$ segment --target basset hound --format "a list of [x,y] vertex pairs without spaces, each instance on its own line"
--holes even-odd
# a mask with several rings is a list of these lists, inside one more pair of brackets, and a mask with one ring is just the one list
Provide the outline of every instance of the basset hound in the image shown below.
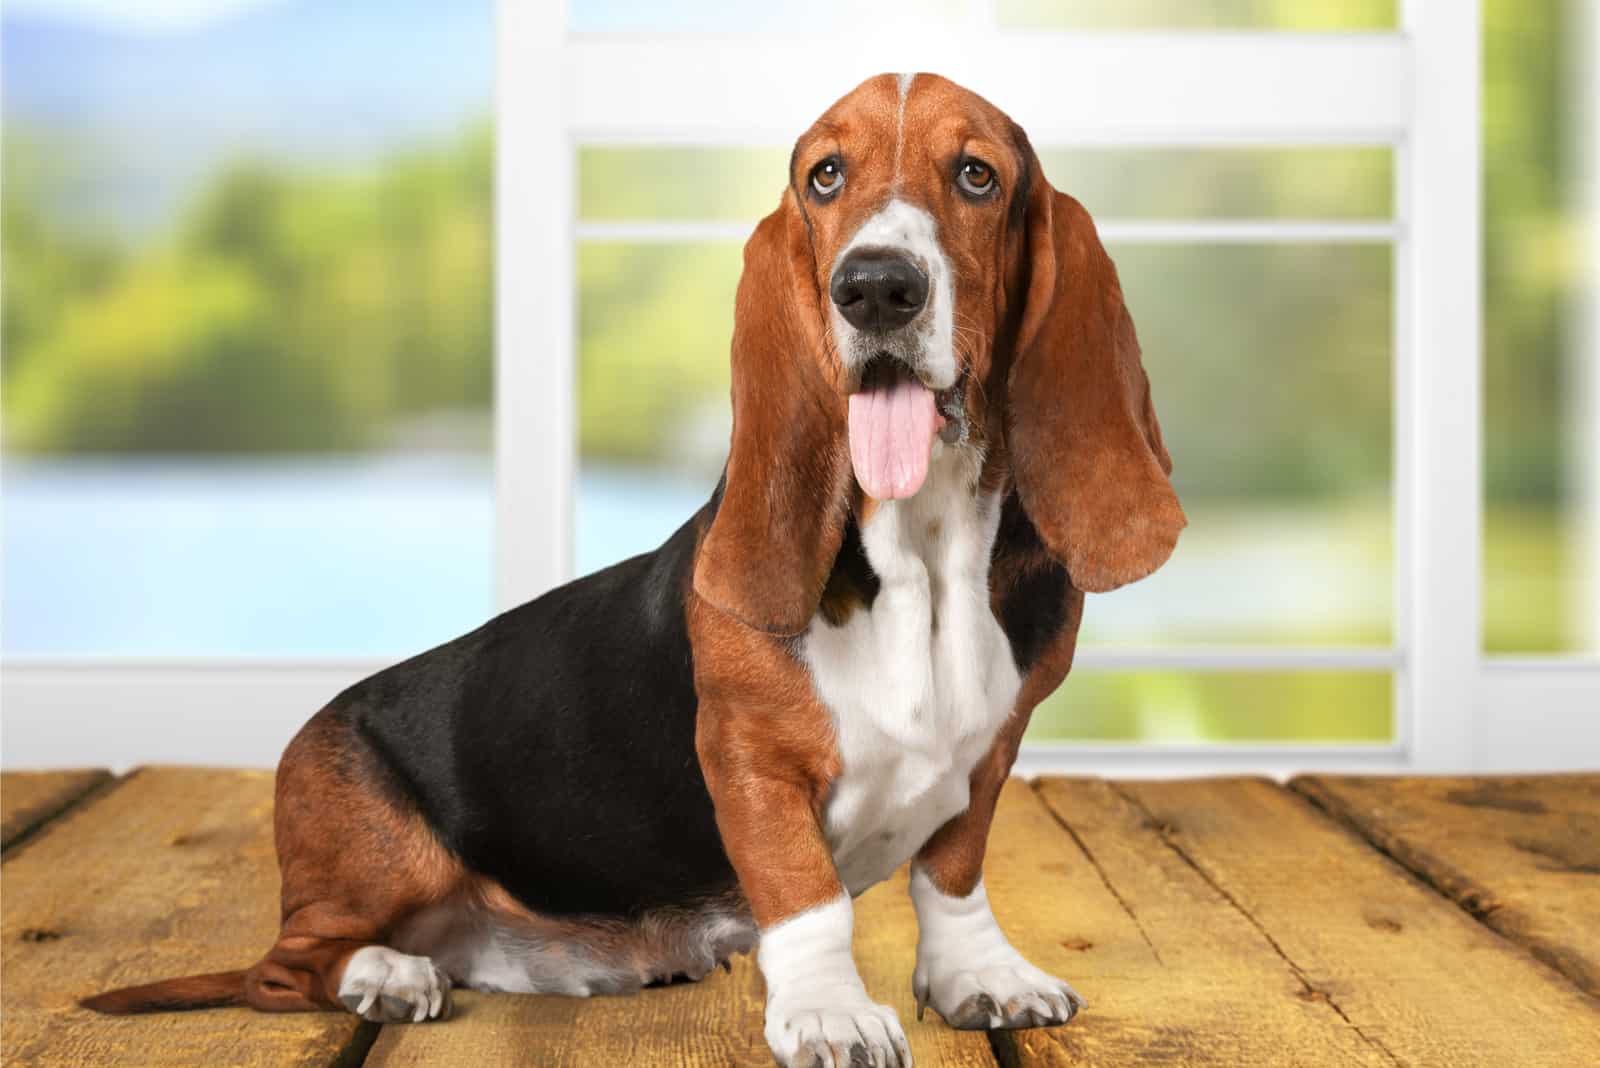
[[371,1020],[420,1021],[448,1014],[451,987],[590,996],[705,975],[733,954],[754,949],[767,986],[765,1038],[781,1065],[909,1065],[910,1052],[895,1012],[869,998],[851,957],[852,898],[907,864],[920,932],[913,983],[916,1001],[960,1029],[1063,1024],[1084,1002],[1069,985],[1027,962],[996,926],[981,877],[987,830],[1031,711],[1068,673],[1086,592],[1106,591],[1148,575],[1168,558],[1185,523],[1118,276],[1081,204],[1050,187],[1024,132],[986,100],[938,76],[875,76],[833,105],[795,144],[781,202],[747,241],[732,347],[733,434],[724,475],[709,502],[658,549],[558,588],[464,636],[357,683],[314,716],[290,743],[277,770],[275,832],[282,877],[281,936],[254,967],[103,993],[85,1004],[113,1014],[242,1003],[270,1012],[344,1007]]

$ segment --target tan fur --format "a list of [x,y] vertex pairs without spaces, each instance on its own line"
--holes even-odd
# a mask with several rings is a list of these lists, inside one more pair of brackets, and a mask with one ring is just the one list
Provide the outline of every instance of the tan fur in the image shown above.
[[1186,519],[1168,478],[1172,466],[1156,419],[1133,323],[1126,309],[1115,269],[1099,240],[1091,217],[1075,199],[1052,190],[1038,170],[1026,212],[1030,271],[1025,310],[1007,390],[1010,406],[1009,442],[1016,481],[1024,506],[1046,546],[1065,564],[1077,589],[1104,592],[1148,575],[1169,558]]
[[381,944],[403,920],[422,907],[442,901],[460,889],[465,872],[459,862],[439,844],[418,813],[393,801],[379,771],[360,756],[366,750],[351,745],[341,736],[346,729],[325,712],[313,718],[292,741],[280,763],[275,796],[275,838],[282,871],[280,936],[277,943],[246,977],[246,995],[251,1005],[268,1011],[337,1006],[338,983],[350,955],[366,945]]
[[695,651],[696,685],[700,701],[697,722],[697,748],[723,842],[757,924],[764,928],[788,917],[843,894],[819,820],[828,785],[839,770],[830,717],[815,695],[808,675],[781,639],[748,628],[698,598],[689,607],[689,628]]
[[745,247],[745,270],[738,289],[732,359],[733,434],[720,507],[699,549],[693,588],[702,597],[752,628],[789,636],[804,630],[819,600],[842,535],[850,471],[845,431],[845,400],[838,387],[838,366],[823,349],[818,297],[810,273],[806,233],[792,193],[785,193],[780,208],[761,222]]

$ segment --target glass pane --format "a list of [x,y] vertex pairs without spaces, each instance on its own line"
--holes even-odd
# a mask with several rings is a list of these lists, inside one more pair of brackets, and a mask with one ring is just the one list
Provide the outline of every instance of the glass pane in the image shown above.
[[[568,25],[577,32],[640,32],[705,33],[792,32],[798,24],[814,32],[847,25],[857,6],[844,0],[765,0],[759,4],[743,0],[675,0],[669,4],[653,0],[569,0]],[[972,0],[921,0],[916,9],[916,20],[925,26],[929,20],[947,24],[966,15]]]
[[1127,245],[1111,248],[1139,334],[1178,490],[1191,522],[1166,567],[1141,583],[1088,599],[1083,632],[1085,642],[1130,643],[1383,644],[1391,638],[1391,249],[1384,245]]
[[1075,669],[1058,690],[1035,710],[1026,739],[1030,741],[1154,742],[1170,743],[1231,742],[1386,743],[1394,737],[1393,685],[1390,674],[1382,672],[1233,672],[1123,671]]
[[1300,31],[1393,29],[1398,25],[1398,0],[1177,0],[997,0],[999,23],[1008,28],[1089,29],[1196,29],[1295,30]]
[[743,261],[739,242],[709,244],[579,244],[579,479],[577,499],[577,565],[580,575],[657,546],[708,499],[725,461],[732,420],[728,393],[734,295]]
[[[1189,29],[1348,30],[1394,29],[1397,25],[1399,0],[1107,0],[997,0],[997,21],[1003,28],[1080,29]],[[569,26],[581,32],[701,32],[706,33],[791,31],[799,24],[814,30],[846,26],[858,8],[841,0],[787,0],[758,4],[734,0],[682,0],[669,4],[635,0],[571,0]],[[970,19],[979,7],[978,0],[927,0],[917,6],[916,19],[954,25]]]
[[1108,219],[1214,219],[1218,218],[1385,219],[1393,217],[1392,150],[1385,146],[1320,146],[1312,147],[1244,147],[1210,148],[1148,147],[1040,148],[1041,161],[1052,184],[1079,199],[1097,217]]
[[1600,168],[1600,140],[1594,103],[1597,57],[1580,49],[1597,36],[1582,21],[1599,17],[1593,6],[1547,0],[1531,3],[1489,0],[1484,5],[1484,338],[1485,490],[1482,634],[1486,652],[1519,654],[1600,653],[1600,310],[1600,235],[1599,202],[1582,199],[1585,180],[1593,190]]
[[786,185],[790,150],[786,148],[587,146],[578,149],[578,217],[587,221],[654,220],[758,220],[776,208]]
[[[1385,146],[1197,148],[1151,147],[1040,148],[1041,160],[1053,185],[1070,192],[1102,219],[1203,219],[1236,218],[1385,219],[1392,217],[1392,150]],[[666,220],[756,220],[775,208],[786,180],[788,148],[586,147],[579,149],[579,215],[587,221]]]
[[491,610],[492,132],[494,5],[488,0],[446,5],[223,4],[188,18],[159,6],[29,2],[8,4],[4,18],[4,556],[3,649],[8,654],[208,656],[402,654],[475,626]]

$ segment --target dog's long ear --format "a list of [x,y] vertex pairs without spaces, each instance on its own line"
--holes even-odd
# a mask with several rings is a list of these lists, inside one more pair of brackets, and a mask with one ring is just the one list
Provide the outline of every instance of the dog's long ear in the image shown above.
[[1076,200],[1052,189],[1024,139],[1030,174],[1025,207],[1026,284],[1022,318],[1008,380],[1007,439],[1021,503],[1050,553],[1065,565],[1073,585],[1083,591],[1105,592],[1148,575],[1168,559],[1186,520],[1170,480],[1171,460],[1163,444],[1135,332],[1114,267],[1086,210]]
[[694,590],[713,605],[753,628],[782,636],[803,633],[817,607],[843,535],[850,478],[844,396],[836,384],[837,368],[824,343],[820,298],[808,232],[791,191],[786,191],[780,207],[760,223],[745,247],[743,272],[738,289],[732,350],[733,438],[716,514],[701,544],[694,574]]

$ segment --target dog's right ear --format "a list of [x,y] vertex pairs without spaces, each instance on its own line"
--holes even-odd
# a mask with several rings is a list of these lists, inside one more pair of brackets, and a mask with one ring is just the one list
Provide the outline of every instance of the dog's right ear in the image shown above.
[[779,208],[760,223],[744,248],[744,269],[738,289],[732,350],[733,437],[716,513],[700,546],[693,581],[697,595],[752,628],[777,635],[803,633],[815,612],[842,539],[851,482],[844,396],[838,386],[839,370],[825,343],[811,241],[792,190],[786,190]]

